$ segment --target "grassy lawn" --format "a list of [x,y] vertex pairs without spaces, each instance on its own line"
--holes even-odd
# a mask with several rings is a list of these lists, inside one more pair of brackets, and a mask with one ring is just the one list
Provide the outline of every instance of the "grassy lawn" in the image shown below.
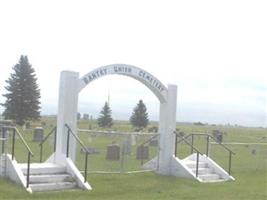
[[[228,146],[237,153],[233,158],[232,169],[232,174],[237,181],[220,183],[208,183],[204,184],[191,180],[158,175],[152,172],[139,173],[133,174],[104,174],[88,173],[88,181],[94,189],[91,191],[84,191],[80,190],[59,192],[42,193],[28,194],[24,189],[5,179],[0,179],[0,199],[60,199],[129,199],[196,199],[241,200],[263,200],[267,199],[267,145],[234,145]],[[224,137],[224,142],[267,142],[264,138],[267,136],[266,129],[256,128],[230,127],[221,127],[185,125],[179,125],[180,129],[187,133],[194,132],[207,132],[215,129],[219,129],[228,133]],[[119,137],[115,138],[95,137],[82,134],[80,136],[86,145],[96,147],[102,152],[98,155],[92,155],[89,159],[89,171],[101,170],[120,171],[120,161],[109,161],[105,160],[106,146],[115,140],[119,143],[124,139]],[[228,158],[226,153],[217,145],[211,145],[211,157],[226,169],[228,165]],[[132,156],[126,157],[125,170],[136,170],[140,169],[140,161],[135,160],[135,148]],[[25,137],[35,154],[34,161],[39,161],[39,152],[38,143],[32,141],[32,134],[28,133],[24,133]],[[16,159],[23,163],[26,159],[26,153],[17,139]],[[114,129],[121,131],[130,131],[131,128],[128,123],[122,122],[116,122]],[[183,157],[187,155],[190,149],[184,145],[180,145],[178,151],[178,156]],[[44,157],[47,158],[52,152],[52,145],[53,141],[49,141],[44,148]],[[77,164],[81,170],[83,167],[83,154],[80,153],[80,147],[77,147]],[[80,121],[79,128],[87,128],[91,125],[91,128],[96,128],[96,124],[92,122]],[[199,148],[204,150],[205,143],[200,138],[195,141]],[[150,146],[150,159],[156,155],[156,149]],[[47,127],[45,131],[46,135],[52,127]],[[147,138],[142,138],[138,140],[139,144]],[[54,120],[49,119],[48,123],[54,124]],[[257,152],[252,155],[252,151]]]
[[10,200],[17,199],[53,199],[57,200],[64,199],[112,199],[159,199],[193,199],[204,200],[208,199],[229,200],[263,200],[267,198],[266,181],[266,172],[262,171],[255,171],[250,173],[235,173],[236,181],[232,182],[204,184],[189,180],[157,175],[151,172],[135,174],[111,174],[107,175],[99,174],[95,174],[89,175],[89,181],[93,187],[93,191],[80,191],[82,190],[61,192],[41,193],[29,194],[22,188],[4,180],[0,180],[0,199],[6,199]]

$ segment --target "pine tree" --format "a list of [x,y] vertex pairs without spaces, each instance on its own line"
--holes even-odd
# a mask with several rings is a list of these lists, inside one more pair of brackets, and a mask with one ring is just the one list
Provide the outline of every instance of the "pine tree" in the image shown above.
[[98,125],[101,127],[108,127],[108,128],[112,126],[113,124],[112,120],[113,122],[113,120],[111,116],[111,110],[107,102],[105,102],[105,104],[100,113],[100,115],[98,119]]
[[28,60],[27,56],[22,55],[20,58],[19,63],[13,67],[14,73],[11,74],[8,80],[6,80],[7,85],[5,88],[7,91],[7,93],[3,95],[6,99],[5,103],[1,105],[5,108],[3,114],[6,119],[10,119],[14,120],[17,124],[22,125],[28,120],[38,120],[40,117],[40,89],[38,88],[36,75],[34,70]]
[[132,125],[133,126],[139,128],[143,128],[147,127],[147,126],[149,122],[147,110],[145,105],[142,100],[139,100],[139,102],[135,108],[134,108],[131,118],[130,116],[130,121]]

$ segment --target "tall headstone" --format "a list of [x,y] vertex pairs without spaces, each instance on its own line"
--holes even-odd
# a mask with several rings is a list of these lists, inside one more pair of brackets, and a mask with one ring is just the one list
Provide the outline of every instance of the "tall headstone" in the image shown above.
[[144,160],[149,158],[149,147],[147,146],[141,145],[137,147],[136,158],[136,159],[140,160],[142,159]]
[[120,160],[120,146],[116,144],[112,144],[107,146],[107,150],[106,159],[109,160]]
[[41,127],[37,127],[34,129],[33,140],[34,141],[39,142],[43,140],[44,138],[44,129]]

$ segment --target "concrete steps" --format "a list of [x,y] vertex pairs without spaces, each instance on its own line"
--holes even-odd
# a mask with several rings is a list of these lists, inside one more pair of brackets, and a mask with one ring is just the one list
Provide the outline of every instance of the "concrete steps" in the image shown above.
[[202,179],[203,182],[219,182],[224,180],[220,177],[221,176],[215,173],[211,173],[209,174],[201,174],[197,176],[201,179]]
[[77,184],[74,182],[57,182],[55,183],[47,183],[31,184],[29,185],[33,192],[40,192],[53,191],[57,191],[71,189],[75,189],[77,188]]
[[[191,169],[196,169],[196,161],[187,160],[183,163],[187,164],[185,165]],[[201,168],[207,168],[207,163],[203,162],[200,162],[199,160],[198,167]]]
[[[66,169],[64,166],[57,165],[52,163],[32,163],[30,166],[30,173],[31,175],[42,174],[58,174],[65,173]],[[19,165],[23,173],[26,174],[27,172],[27,163],[21,163]]]
[[[211,168],[207,167],[205,168],[198,168],[198,175],[212,174],[213,170]],[[190,169],[195,173],[196,173],[196,169],[194,168],[195,169]]]
[[[201,161],[199,161],[198,168],[198,176],[197,178],[202,182],[220,182],[225,181],[220,175],[216,173],[214,169],[205,162]],[[190,169],[193,174],[196,174],[196,161],[194,160],[184,160],[183,163]]]
[[74,181],[72,177],[70,175],[66,174],[43,174],[41,175],[30,175],[30,184],[42,183],[46,183],[61,182],[70,182]]
[[[51,163],[34,163],[30,165],[30,175],[29,179],[30,183],[29,186],[33,192],[34,192],[57,191],[70,189],[74,189],[78,188],[76,181],[66,172],[66,167]],[[23,173],[26,179],[27,173],[27,164],[23,163],[22,164],[18,164]]]

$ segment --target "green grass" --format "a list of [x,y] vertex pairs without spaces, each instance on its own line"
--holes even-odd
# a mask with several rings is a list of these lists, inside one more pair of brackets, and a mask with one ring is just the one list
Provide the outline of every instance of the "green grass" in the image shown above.
[[236,200],[240,199],[245,200],[263,200],[267,198],[266,187],[266,181],[263,177],[262,171],[253,171],[252,174],[248,173],[235,173],[236,181],[232,182],[220,183],[204,184],[189,180],[157,175],[153,173],[126,174],[108,174],[110,175],[93,174],[89,176],[89,181],[93,187],[93,191],[80,191],[82,190],[61,192],[41,193],[29,194],[22,188],[13,184],[13,183],[3,180],[0,181],[0,199],[12,200],[15,199],[53,199],[57,200],[64,199],[92,199],[90,200],[99,199],[129,199],[154,199],[192,199],[205,200],[209,199],[216,200]]
[[[190,180],[165,176],[161,176],[151,172],[132,174],[102,174],[88,173],[88,181],[94,189],[91,191],[81,191],[83,190],[43,193],[29,194],[21,187],[9,181],[2,178],[0,180],[0,199],[22,199],[67,199],[129,199],[185,199],[240,200],[262,200],[267,199],[267,146],[245,145],[231,145],[230,148],[237,153],[233,156],[232,167],[232,174],[237,181],[220,183],[211,183],[205,184]],[[224,141],[231,142],[265,142],[263,138],[267,136],[266,129],[257,128],[200,126],[190,125],[179,125],[179,128],[186,133],[195,132],[209,132],[214,129],[219,129],[228,133],[224,137]],[[109,137],[99,136],[89,136],[85,134],[80,134],[80,137],[86,145],[100,149],[100,155],[89,155],[89,171],[101,170],[110,171],[121,171],[120,161],[107,161],[105,158],[106,150],[106,146],[115,140],[119,144],[125,139],[120,136]],[[226,169],[228,166],[228,154],[220,146],[211,145],[211,157]],[[140,161],[135,160],[135,145],[131,156],[125,156],[124,171],[140,169]],[[32,133],[22,133],[35,155],[33,159],[34,162],[39,161],[39,150],[38,143],[32,141]],[[20,141],[16,140],[16,159],[20,162],[26,162],[27,155]],[[185,144],[181,144],[178,148],[178,156],[181,158],[189,155],[190,149]],[[125,122],[115,122],[115,129],[119,131],[131,131],[130,125]],[[80,152],[80,148],[78,145],[77,150],[77,165],[83,170],[84,163],[83,156]],[[47,158],[52,152],[52,140],[44,146],[44,158]],[[93,129],[97,128],[96,122],[79,121],[79,128],[88,128],[90,122]],[[205,141],[200,138],[195,141],[199,149],[205,151]],[[150,159],[156,155],[156,147],[150,147]],[[50,119],[45,119],[48,125],[56,122]],[[147,138],[139,138],[138,144],[142,143]],[[46,135],[51,128],[49,125],[45,130]],[[256,154],[251,153],[256,150]],[[39,124],[34,125],[39,127]]]

